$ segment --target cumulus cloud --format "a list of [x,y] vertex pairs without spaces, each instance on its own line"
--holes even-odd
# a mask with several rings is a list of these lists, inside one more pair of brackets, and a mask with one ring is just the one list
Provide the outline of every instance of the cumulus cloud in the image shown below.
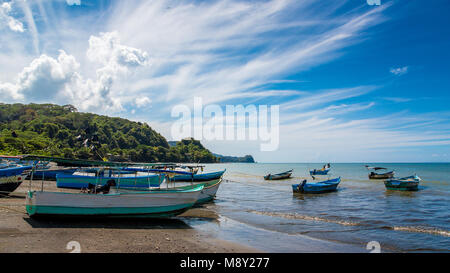
[[72,6],[73,5],[81,5],[81,0],[66,0],[66,2],[67,4]]
[[11,30],[15,32],[24,32],[24,28],[23,23],[11,16],[10,15],[12,8],[11,2],[5,2],[0,5],[0,24],[4,24],[5,23],[10,29]]
[[66,88],[66,84],[70,83],[76,75],[76,71],[79,67],[79,64],[74,57],[61,50],[58,57],[55,59],[44,54],[38,58],[33,60],[29,66],[24,68],[20,74],[18,75],[15,83],[0,83],[0,94],[13,100],[28,99],[28,100],[39,99],[39,100],[52,98],[62,90]]
[[144,97],[138,97],[135,99],[135,103],[138,108],[141,108],[147,106],[151,103],[151,99],[146,96],[142,96]]
[[[59,51],[59,56],[55,59],[44,54],[35,60],[18,75],[14,83],[0,83],[0,95],[10,100],[17,101],[21,100],[40,101],[50,100],[63,103],[71,103],[77,106],[80,110],[109,111],[118,111],[122,109],[121,101],[111,94],[114,82],[117,78],[128,74],[133,68],[148,64],[148,54],[138,49],[121,45],[117,33],[101,33],[100,36],[91,36],[89,40],[89,47],[87,51],[88,60],[100,66],[96,71],[96,77],[92,79],[83,77],[79,72],[80,65],[74,56],[67,54],[64,50]],[[136,104],[142,106],[149,103],[149,99],[142,98]]]
[[409,68],[407,67],[409,66],[405,66],[405,67],[396,68],[392,68],[390,69],[390,73],[391,73],[398,76],[403,75],[407,73]]

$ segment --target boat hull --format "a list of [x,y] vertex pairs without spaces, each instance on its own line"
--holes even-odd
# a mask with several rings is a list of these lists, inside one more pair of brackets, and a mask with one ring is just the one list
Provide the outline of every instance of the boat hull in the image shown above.
[[395,173],[393,170],[392,172],[390,172],[382,174],[378,174],[373,172],[369,174],[369,179],[390,179],[394,177]]
[[336,178],[338,179],[329,180],[321,182],[315,183],[307,183],[303,185],[301,184],[296,184],[292,185],[292,188],[294,193],[315,194],[325,193],[337,191],[337,188],[341,181],[341,178]]
[[327,169],[325,170],[314,170],[310,171],[310,175],[327,175],[330,170],[331,169]]
[[107,181],[113,179],[120,188],[140,188],[159,187],[164,180],[164,176],[162,175],[136,176],[138,177],[121,177],[120,180],[116,177],[103,176],[97,177],[93,176],[77,175],[57,174],[56,179],[58,188],[65,188],[78,189],[87,188],[89,184],[100,185],[105,185]]
[[169,217],[177,215],[192,207],[198,199],[203,186],[199,186],[190,190],[182,191],[158,191],[130,192],[107,194],[82,194],[54,192],[28,192],[27,196],[26,207],[28,215],[33,216],[51,215],[52,216],[91,216],[114,217]]
[[177,175],[172,178],[171,181],[189,182],[193,181],[195,182],[208,181],[218,179],[222,177],[226,170],[223,170],[223,171],[208,173],[197,174],[191,175]]
[[282,174],[278,174],[272,175],[268,175],[263,178],[266,180],[278,180],[287,179],[291,177],[292,173],[286,173]]
[[385,185],[386,189],[390,190],[407,191],[418,191],[419,182],[413,182],[395,181],[385,181]]
[[27,175],[17,175],[19,176],[5,177],[1,177],[0,180],[0,197],[4,197],[15,191],[22,183]]
[[[196,205],[207,203],[213,201],[220,186],[222,182],[222,179],[218,179],[203,183],[198,183],[203,185],[204,187],[201,192],[199,196],[199,198],[196,202]],[[193,186],[186,186],[182,187],[176,187],[172,189],[174,189],[183,190],[181,189],[186,189]]]

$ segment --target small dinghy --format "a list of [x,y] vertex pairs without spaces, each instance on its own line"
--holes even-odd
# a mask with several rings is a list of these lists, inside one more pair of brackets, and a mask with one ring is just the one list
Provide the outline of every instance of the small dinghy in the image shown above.
[[276,174],[269,174],[265,176],[264,177],[265,180],[276,180],[287,179],[291,177],[293,170],[290,170],[285,172]]
[[341,181],[341,177],[335,179],[323,181],[315,183],[307,183],[307,180],[305,180],[300,184],[296,184],[292,185],[293,192],[296,193],[315,193],[315,194],[331,192],[336,191],[338,186]]
[[385,181],[385,187],[389,190],[411,191],[417,191],[418,189],[419,182],[421,181],[421,178],[416,175],[412,176],[402,178],[394,179],[390,179]]
[[330,164],[329,163],[325,165],[324,165],[322,169],[316,170],[318,169],[310,170],[310,175],[327,175],[331,168]]

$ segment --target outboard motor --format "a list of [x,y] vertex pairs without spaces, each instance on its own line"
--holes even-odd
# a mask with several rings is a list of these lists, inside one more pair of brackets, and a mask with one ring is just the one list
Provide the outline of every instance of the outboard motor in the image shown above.
[[307,180],[303,180],[302,184],[299,185],[298,190],[301,192],[305,191],[303,190],[305,185],[307,182]]

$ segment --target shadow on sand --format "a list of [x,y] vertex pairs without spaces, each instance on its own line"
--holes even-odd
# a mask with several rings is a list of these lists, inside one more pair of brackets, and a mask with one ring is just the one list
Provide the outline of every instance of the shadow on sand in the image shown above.
[[34,218],[24,217],[23,219],[34,228],[96,228],[119,229],[192,229],[192,227],[186,224],[183,220],[171,218],[166,219],[158,218],[100,218],[78,217],[57,217],[59,218],[40,216],[42,217]]

